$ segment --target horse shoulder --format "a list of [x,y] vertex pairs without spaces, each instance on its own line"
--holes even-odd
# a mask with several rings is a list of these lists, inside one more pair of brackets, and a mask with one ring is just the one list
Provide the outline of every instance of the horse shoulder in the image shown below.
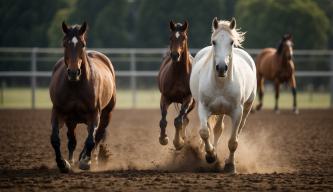
[[163,92],[166,88],[166,84],[169,84],[172,79],[172,73],[167,72],[170,70],[171,63],[171,59],[169,55],[164,57],[161,65],[160,68],[158,75],[158,83],[160,91]]
[[197,53],[194,58],[193,65],[199,61],[203,56],[209,52],[209,49],[210,51],[212,47],[210,46],[208,46],[204,48],[197,52]]
[[235,48],[235,54],[242,58],[245,62],[251,69],[251,70],[255,72],[256,71],[256,67],[254,62],[251,56],[245,51],[241,49],[237,48]]
[[64,81],[62,80],[66,77],[63,76],[65,75],[64,71],[66,71],[66,67],[65,62],[63,57],[56,62],[56,63],[53,68],[51,79],[49,87],[49,91],[51,100],[54,102],[56,98],[57,92],[59,92],[59,88],[60,89],[64,86],[60,85],[63,84]]
[[111,72],[114,78],[115,78],[115,71],[111,61],[107,56],[97,51],[92,51],[92,50],[87,52],[90,59],[102,61],[99,63],[101,63],[107,67]]

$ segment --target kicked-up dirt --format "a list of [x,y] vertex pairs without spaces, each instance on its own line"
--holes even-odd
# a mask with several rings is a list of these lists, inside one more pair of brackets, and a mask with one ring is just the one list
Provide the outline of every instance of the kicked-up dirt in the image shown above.
[[[239,146],[236,152],[236,163],[238,175],[231,175],[222,173],[224,162],[228,155],[227,143],[230,129],[230,119],[226,118],[225,129],[217,150],[219,161],[213,165],[206,164],[200,145],[200,140],[198,136],[199,122],[195,110],[190,116],[190,123],[187,129],[187,141],[185,147],[179,151],[175,151],[172,143],[174,130],[173,123],[175,112],[171,110],[168,116],[168,128],[169,144],[163,147],[158,143],[160,114],[158,110],[115,110],[113,115],[106,142],[110,155],[108,163],[104,165],[98,165],[94,164],[91,171],[81,171],[75,166],[72,173],[66,174],[59,173],[54,160],[54,153],[50,143],[50,110],[0,110],[0,191],[169,191],[251,191],[266,190],[289,191],[333,191],[333,110],[301,110],[299,115],[294,115],[290,110],[283,110],[278,115],[268,110],[261,111],[250,115],[244,128],[239,138]],[[76,159],[83,146],[87,132],[84,125],[80,125],[76,130],[78,143],[75,155]],[[67,146],[66,128],[62,128],[61,133],[62,150],[63,156],[67,158]]]

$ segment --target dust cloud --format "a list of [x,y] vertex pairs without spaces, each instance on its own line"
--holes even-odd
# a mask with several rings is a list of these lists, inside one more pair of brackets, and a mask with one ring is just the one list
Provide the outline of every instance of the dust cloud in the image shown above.
[[[230,133],[230,119],[225,117],[225,128],[217,148],[218,160],[214,165],[206,163],[203,147],[198,133],[199,125],[198,121],[190,122],[187,131],[187,140],[183,149],[179,151],[175,150],[172,143],[174,132],[173,121],[169,119],[168,131],[169,141],[168,145],[163,146],[158,143],[159,132],[158,122],[150,126],[140,126],[139,124],[135,127],[126,126],[127,129],[121,129],[113,130],[109,137],[107,145],[110,152],[109,160],[106,164],[93,167],[93,171],[116,170],[157,170],[179,172],[218,172],[223,171],[224,163],[229,154],[227,143]],[[267,131],[263,130],[255,133],[245,129],[240,135],[238,148],[235,154],[236,166],[237,172],[242,174],[257,173],[271,173],[276,172],[278,173],[295,171],[289,162],[288,158],[282,155],[281,150],[276,143],[272,144],[272,139],[275,135]]]

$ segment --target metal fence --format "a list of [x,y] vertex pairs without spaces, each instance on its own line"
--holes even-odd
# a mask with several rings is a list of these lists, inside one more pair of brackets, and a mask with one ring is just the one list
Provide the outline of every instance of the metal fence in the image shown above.
[[[161,59],[166,52],[166,48],[152,48],[146,49],[124,48],[106,48],[104,49],[93,49],[99,51],[109,56],[114,64],[118,62],[124,62],[128,63],[128,67],[116,67],[116,77],[125,77],[130,78],[129,86],[131,93],[132,107],[136,107],[137,103],[137,77],[157,77],[158,69]],[[53,64],[63,55],[63,49],[57,48],[0,48],[0,61],[8,61],[13,62],[18,61],[30,63],[30,70],[15,71],[11,70],[4,70],[0,71],[0,77],[25,77],[30,79],[31,93],[31,108],[36,108],[36,101],[37,77],[44,77],[51,78],[51,69],[45,70],[39,70],[37,67],[38,63],[43,62],[49,62]],[[324,57],[329,63],[329,67],[321,70],[296,70],[296,77],[325,77],[330,79],[329,87],[331,95],[331,108],[333,105],[333,50],[295,50],[294,53],[295,57],[303,57],[304,62],[310,58],[317,57]],[[141,62],[152,62],[156,64],[154,69],[141,69],[138,64]],[[246,51],[250,53],[253,57],[257,55],[260,50],[256,49],[247,49]],[[191,49],[191,53],[194,55],[199,49]],[[18,57],[14,55],[25,55]]]

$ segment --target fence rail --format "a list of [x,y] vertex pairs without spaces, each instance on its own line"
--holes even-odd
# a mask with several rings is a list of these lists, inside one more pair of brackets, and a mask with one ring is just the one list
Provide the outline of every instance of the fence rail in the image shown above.
[[[30,71],[0,71],[0,77],[28,77],[31,81],[31,107],[36,108],[36,99],[37,77],[51,77],[51,71],[37,71],[37,65],[38,61],[54,61],[55,57],[50,58],[46,57],[38,58],[38,54],[59,54],[63,53],[63,49],[59,48],[16,48],[0,47],[0,54],[5,55],[5,60],[16,61],[30,61]],[[115,72],[118,77],[130,77],[130,88],[132,92],[132,107],[136,107],[137,100],[137,96],[136,92],[137,88],[137,84],[136,77],[156,77],[159,71],[137,70],[137,63],[142,61],[159,62],[162,55],[166,54],[167,48],[138,48],[140,49],[132,48],[99,48],[94,50],[107,54],[124,54],[129,55],[125,58],[118,58],[119,61],[125,61],[129,62],[129,70],[119,70]],[[328,56],[330,59],[330,70],[326,71],[296,71],[296,77],[330,77],[331,106],[333,106],[333,50],[295,50],[293,55],[316,56]],[[6,56],[6,54],[30,54],[29,59],[25,58],[16,58]],[[247,49],[246,51],[252,55],[257,55],[260,50],[258,49]],[[142,55],[153,55],[155,54],[160,55],[157,57],[142,57]],[[200,50],[198,49],[190,49],[191,53],[194,54]],[[114,63],[116,61],[112,59]]]

